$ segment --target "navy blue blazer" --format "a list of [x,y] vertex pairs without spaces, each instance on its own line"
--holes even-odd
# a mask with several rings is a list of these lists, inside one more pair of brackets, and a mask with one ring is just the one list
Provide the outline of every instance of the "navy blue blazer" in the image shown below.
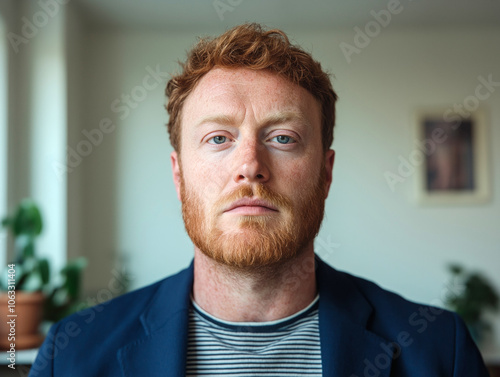
[[[488,373],[480,355],[463,322],[456,314],[424,305],[415,304],[368,281],[333,269],[316,256],[316,275],[319,294],[319,322],[323,375],[343,377],[452,377],[487,377]],[[185,376],[185,371],[190,297],[193,281],[193,262],[188,268],[159,282],[116,298],[108,302],[74,314],[53,325],[30,371],[32,377],[65,376],[77,377],[110,376]]]

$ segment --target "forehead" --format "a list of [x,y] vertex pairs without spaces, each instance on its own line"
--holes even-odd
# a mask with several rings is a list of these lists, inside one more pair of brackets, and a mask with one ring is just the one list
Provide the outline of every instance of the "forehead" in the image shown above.
[[253,116],[257,120],[278,112],[289,112],[296,113],[308,119],[310,123],[320,124],[321,114],[321,108],[319,103],[307,90],[272,72],[261,70],[252,70],[245,68],[214,68],[205,75],[196,85],[192,93],[187,97],[182,114],[182,123],[191,124],[201,117],[215,115],[224,115],[243,118]]

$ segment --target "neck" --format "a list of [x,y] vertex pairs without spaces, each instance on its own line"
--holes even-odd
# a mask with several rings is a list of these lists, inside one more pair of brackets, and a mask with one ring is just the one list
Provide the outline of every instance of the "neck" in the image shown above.
[[259,322],[276,320],[292,315],[308,306],[313,300],[317,294],[314,258],[313,241],[307,247],[294,258],[279,265],[250,271],[235,269],[219,263],[208,257],[195,247],[193,296],[196,303],[205,311],[218,318],[229,321],[242,322]]

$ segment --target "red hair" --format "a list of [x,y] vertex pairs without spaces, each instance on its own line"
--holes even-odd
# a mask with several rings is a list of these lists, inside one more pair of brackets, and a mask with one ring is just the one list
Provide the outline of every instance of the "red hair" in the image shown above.
[[165,91],[168,101],[166,108],[169,115],[168,130],[171,143],[175,151],[180,152],[181,111],[185,100],[203,76],[214,67],[233,68],[246,68],[256,70],[267,70],[273,72],[306,89],[321,103],[322,119],[322,143],[324,153],[329,149],[333,141],[333,130],[335,123],[335,105],[337,98],[330,81],[329,75],[322,70],[320,63],[314,60],[310,54],[291,44],[283,31],[276,29],[266,31],[258,23],[238,25],[215,38],[202,38],[188,53],[187,60],[182,66],[182,72],[169,80]]

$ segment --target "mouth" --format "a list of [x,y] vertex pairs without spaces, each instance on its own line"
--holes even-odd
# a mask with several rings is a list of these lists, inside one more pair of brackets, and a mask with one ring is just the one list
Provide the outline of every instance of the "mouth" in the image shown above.
[[259,215],[273,213],[277,213],[278,211],[265,207],[259,206],[239,206],[225,212],[228,213],[238,214],[245,215]]
[[266,214],[272,213],[279,212],[277,208],[271,204],[263,200],[257,199],[243,198],[233,203],[223,211],[226,213],[245,214],[253,215]]

